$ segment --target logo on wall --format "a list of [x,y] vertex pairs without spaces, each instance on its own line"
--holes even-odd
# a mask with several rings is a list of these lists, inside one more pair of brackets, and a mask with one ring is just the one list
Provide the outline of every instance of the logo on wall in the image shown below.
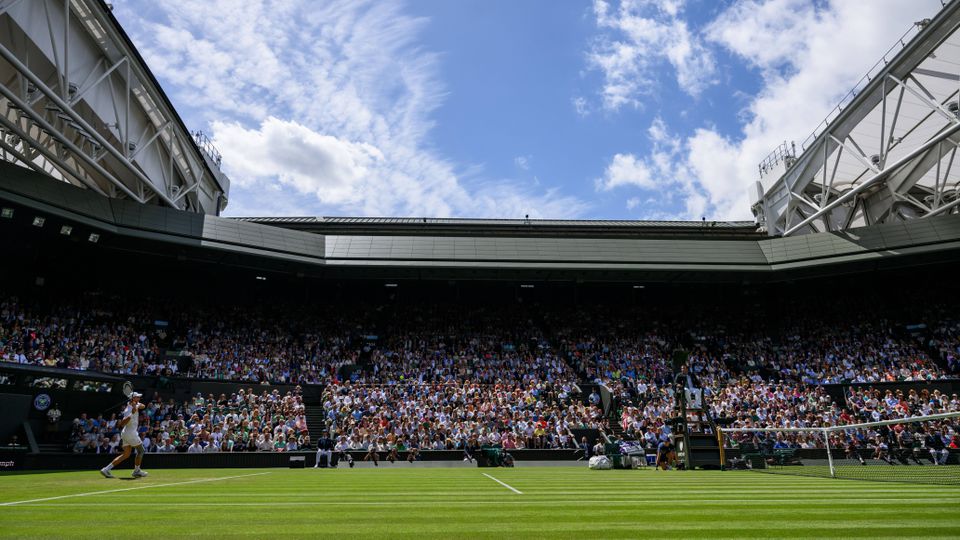
[[34,403],[34,407],[38,410],[42,411],[46,410],[50,407],[51,403],[51,397],[47,394],[40,394],[35,397]]

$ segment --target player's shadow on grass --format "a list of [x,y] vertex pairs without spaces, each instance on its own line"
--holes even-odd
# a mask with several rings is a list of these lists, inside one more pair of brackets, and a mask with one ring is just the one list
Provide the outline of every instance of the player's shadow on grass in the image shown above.
[[136,481],[141,479],[142,478],[134,477],[119,477],[119,480],[126,481]]

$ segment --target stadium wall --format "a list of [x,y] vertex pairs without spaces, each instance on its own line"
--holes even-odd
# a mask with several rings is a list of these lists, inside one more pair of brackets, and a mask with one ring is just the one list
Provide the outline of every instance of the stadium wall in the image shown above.
[[[12,435],[19,435],[24,421],[27,417],[30,410],[30,406],[31,400],[30,396],[18,394],[0,393],[0,411],[4,411],[0,416],[0,441],[8,441]],[[21,440],[21,444],[27,445],[27,440]]]

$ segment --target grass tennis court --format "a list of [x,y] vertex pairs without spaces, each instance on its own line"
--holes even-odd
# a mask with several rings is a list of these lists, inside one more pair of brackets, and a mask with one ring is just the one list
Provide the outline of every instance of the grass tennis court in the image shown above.
[[21,538],[212,537],[463,538],[665,538],[716,537],[960,538],[960,487],[951,487],[793,477],[749,472],[690,471],[590,471],[585,468],[553,467],[502,469],[405,469],[397,465],[375,469],[298,470],[280,469],[222,469],[154,470],[149,478],[137,480],[104,480],[96,471],[0,475],[0,536]]

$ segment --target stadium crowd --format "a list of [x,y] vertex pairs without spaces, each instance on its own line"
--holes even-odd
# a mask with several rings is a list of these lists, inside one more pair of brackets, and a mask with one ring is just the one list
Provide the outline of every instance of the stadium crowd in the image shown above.
[[[691,359],[696,376],[725,380],[733,373],[760,374],[765,380],[798,384],[931,380],[945,376],[915,338],[896,334],[889,323],[870,324],[854,319],[841,324],[804,318],[784,329],[759,325],[737,334],[718,322],[708,327],[696,320],[621,324],[630,313],[575,312],[563,319],[579,321],[579,328],[557,323],[564,316],[550,313],[539,323],[509,309],[464,311],[427,306],[378,315],[388,321],[381,339],[361,345],[359,337],[376,325],[371,319],[380,309],[338,309],[332,316],[321,310],[240,307],[212,310],[181,305],[148,310],[142,303],[131,307],[114,297],[95,295],[49,305],[29,304],[11,295],[0,300],[0,359],[9,362],[124,374],[182,376],[207,379],[285,383],[326,383],[336,381],[341,366],[357,363],[365,348],[372,349],[371,369],[360,374],[359,382],[390,383],[403,381],[444,382],[470,379],[489,384],[505,377],[551,382],[582,376],[630,393],[635,389],[620,389],[620,384],[662,385],[673,377],[669,353],[688,334],[694,334],[704,357]],[[932,329],[931,346],[942,352],[949,371],[960,368],[958,324],[946,319]],[[186,372],[180,372],[181,357],[190,358]]]
[[[747,410],[755,410],[759,414],[737,423],[736,427],[774,427],[797,428],[843,426],[896,420],[914,417],[960,412],[960,401],[956,393],[949,396],[937,390],[920,389],[898,390],[885,388],[850,386],[843,404],[832,403],[821,388],[810,388],[791,396],[781,390],[756,397],[771,404],[774,411],[784,406],[784,399],[801,402],[799,406],[787,403],[784,409],[794,411],[772,421],[759,415],[766,407],[756,404],[747,406]],[[865,448],[876,452],[887,452],[891,449],[917,449],[918,457],[926,458],[926,449],[960,448],[960,427],[955,420],[947,419],[922,424],[897,424],[867,429],[854,429],[831,432],[831,447],[847,449],[850,456],[856,456],[856,449]],[[824,448],[826,442],[821,432],[776,432],[776,435],[750,434],[735,435],[733,439],[741,442],[751,440],[756,442],[769,441],[776,448]],[[803,411],[804,401],[809,412],[803,417],[796,414]]]
[[487,444],[500,444],[507,448],[576,448],[571,428],[600,428],[605,421],[601,408],[578,400],[577,374],[555,352],[528,312],[479,309],[468,312],[454,308],[434,308],[430,310],[406,310],[403,314],[383,310],[383,338],[366,343],[365,369],[355,372],[351,380],[328,386],[323,400],[329,428],[340,437],[339,444],[353,450],[452,449],[471,450]]
[[[238,306],[216,309],[163,302],[133,305],[105,295],[87,295],[50,304],[24,302],[12,295],[0,299],[0,359],[10,362],[128,374],[196,377],[206,379],[283,383],[328,384],[324,402],[329,428],[349,448],[462,448],[496,442],[514,448],[555,448],[576,446],[570,430],[579,427],[610,428],[598,401],[579,394],[578,380],[604,385],[611,393],[615,422],[629,436],[653,445],[669,435],[674,406],[673,351],[681,344],[691,352],[687,362],[696,385],[703,388],[713,416],[733,419],[734,426],[809,427],[889,417],[907,411],[956,410],[955,400],[906,398],[907,406],[874,406],[877,397],[850,396],[846,403],[834,403],[818,384],[927,381],[949,376],[960,367],[957,323],[939,311],[925,334],[927,342],[873,313],[870,322],[848,314],[832,318],[800,317],[787,323],[763,322],[762,314],[731,321],[720,313],[664,311],[657,320],[637,311],[612,309],[540,310],[536,306],[480,307],[465,309],[459,306],[342,306],[338,309]],[[250,394],[228,398],[181,404],[151,403],[144,424],[145,436],[159,449],[171,438],[175,449],[190,450],[196,438],[202,451],[299,448],[308,436],[297,418],[303,411],[273,412],[274,402],[249,404]],[[115,433],[110,419],[80,419],[73,447],[79,451],[108,450]],[[226,414],[221,410],[238,400],[248,411]],[[927,351],[939,352],[947,369],[941,369]]]
[[[339,367],[355,361],[356,352],[345,345],[350,339],[349,327],[357,321],[350,312],[342,312],[342,318],[313,316],[297,311],[260,307],[253,309],[213,310],[151,301],[151,311],[142,305],[131,306],[121,297],[96,294],[56,303],[28,302],[10,295],[0,300],[0,359],[7,362],[120,374],[176,376],[221,380],[288,383],[324,383],[335,377]],[[182,358],[188,358],[186,371],[180,371]]]
[[[252,388],[227,395],[196,395],[188,401],[178,403],[171,399],[164,400],[158,395],[148,402],[139,419],[139,433],[146,452],[178,452],[201,453],[255,451],[280,452],[310,448],[311,443],[305,416],[305,407],[299,392],[288,392],[282,395],[278,390],[255,392]],[[107,418],[101,414],[95,418],[84,413],[73,420],[70,447],[74,453],[88,452],[114,454],[119,452],[120,436],[117,412]]]
[[575,448],[577,442],[570,429],[577,428],[601,428],[604,420],[602,410],[594,405],[588,405],[571,399],[571,388],[547,382],[481,384],[465,381],[433,384],[409,383],[386,385],[368,385],[348,384],[331,386],[326,392],[323,405],[333,431],[344,437],[349,449],[388,451],[398,449],[469,450],[485,445],[501,445],[505,448]]
[[960,374],[960,322],[948,316],[942,316],[937,319],[941,322],[933,328],[930,346],[938,350],[946,362],[949,372],[955,374]]
[[[913,399],[911,408],[900,407],[894,417],[888,409],[872,407],[868,416],[854,416],[855,403],[835,403],[820,383],[870,383],[928,381],[950,376],[933,361],[924,349],[922,341],[909,333],[896,331],[891,323],[867,324],[852,317],[844,324],[829,320],[804,319],[781,329],[755,322],[732,328],[726,321],[710,325],[693,323],[687,346],[690,352],[686,362],[693,384],[703,390],[712,418],[721,418],[734,427],[822,427],[957,410],[956,404],[937,395],[932,399]],[[566,357],[593,381],[609,388],[623,437],[640,441],[648,448],[655,448],[672,433],[669,419],[676,415],[675,382],[671,353],[679,338],[650,323],[643,325],[656,331],[630,328],[629,318],[619,317],[583,319],[590,322],[566,330]],[[948,330],[939,330],[931,346],[940,346],[943,358],[949,361],[954,335]],[[799,441],[800,436],[783,434],[793,444],[822,444],[822,440]]]

